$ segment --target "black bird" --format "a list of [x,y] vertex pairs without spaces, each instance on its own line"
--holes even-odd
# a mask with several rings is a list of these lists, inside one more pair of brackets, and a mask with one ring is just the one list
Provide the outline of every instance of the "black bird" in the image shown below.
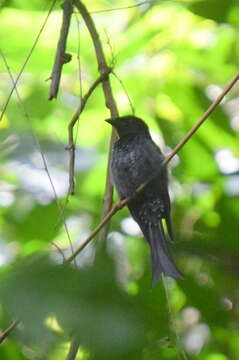
[[[151,249],[152,269],[152,281],[154,285],[160,279],[161,273],[174,278],[184,278],[174,263],[170,254],[164,229],[161,221],[165,219],[169,238],[173,241],[173,234],[170,216],[170,200],[168,190],[168,178],[166,166],[162,166],[164,157],[159,147],[153,141],[150,135],[148,127],[144,121],[134,116],[124,116],[105,120],[109,123],[117,130],[119,138],[114,144],[112,153],[111,168],[111,172],[112,180],[121,199],[128,197],[133,197],[127,205],[134,219],[138,224]],[[141,185],[147,183],[149,184],[140,192],[136,194],[136,189]]]

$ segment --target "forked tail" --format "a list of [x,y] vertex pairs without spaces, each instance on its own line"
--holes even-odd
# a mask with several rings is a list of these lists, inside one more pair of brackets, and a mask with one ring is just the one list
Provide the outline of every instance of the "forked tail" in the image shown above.
[[176,279],[183,279],[183,275],[181,273],[177,268],[173,260],[169,251],[162,224],[158,222],[158,225],[153,225],[149,224],[147,228],[147,234],[144,234],[147,239],[149,243],[151,248],[152,270],[152,284],[155,285],[160,278],[162,272],[164,275],[172,277]]

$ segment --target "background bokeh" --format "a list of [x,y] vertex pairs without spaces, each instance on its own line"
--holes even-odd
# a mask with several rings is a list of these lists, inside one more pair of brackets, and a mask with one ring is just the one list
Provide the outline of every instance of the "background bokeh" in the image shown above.
[[[78,122],[76,168],[76,194],[66,201],[68,182],[67,126],[80,102],[80,94],[85,92],[99,75],[92,42],[78,12],[73,14],[67,49],[73,60],[64,66],[58,100],[48,101],[49,81],[61,24],[61,10],[59,1],[51,14],[17,86],[21,102],[14,93],[0,124],[0,226],[0,329],[4,330],[15,319],[20,319],[21,323],[0,347],[0,358],[4,360],[40,359],[59,360],[66,358],[71,335],[77,333],[81,343],[77,359],[120,359],[179,360],[179,347],[175,338],[175,329],[188,360],[230,360],[239,358],[238,288],[239,264],[238,220],[239,216],[239,85],[235,86],[223,102],[170,163],[171,173],[170,186],[175,242],[172,246],[177,264],[185,275],[185,280],[176,282],[168,280],[168,302],[162,282],[152,289],[148,248],[126,208],[117,213],[111,221],[110,234],[103,245],[93,241],[79,255],[74,266],[60,266],[63,257],[71,253],[69,238],[76,249],[100,221],[110,134],[111,129],[103,120],[109,117],[100,85],[93,94]],[[131,0],[93,0],[85,2],[95,21],[109,64],[114,66],[115,76],[111,76],[113,91],[121,115],[132,113],[128,98],[130,98],[136,114],[147,122],[154,138],[167,153],[175,146],[214,100],[239,68],[239,5],[237,0],[201,0],[149,1],[137,7],[121,9],[137,3]],[[14,78],[19,72],[46,17],[50,4],[47,0],[0,0],[0,46]],[[0,64],[0,106],[3,107],[12,86],[12,80],[1,55]],[[102,11],[113,8],[119,8],[114,11]],[[47,164],[42,161],[43,153]]]

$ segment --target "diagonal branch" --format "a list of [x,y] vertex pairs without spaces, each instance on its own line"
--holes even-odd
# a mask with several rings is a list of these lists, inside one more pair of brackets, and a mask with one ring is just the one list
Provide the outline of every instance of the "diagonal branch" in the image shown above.
[[73,11],[72,0],[65,0],[62,5],[63,13],[63,18],[62,23],[59,40],[57,45],[57,49],[53,68],[51,76],[51,83],[50,90],[48,98],[50,100],[57,97],[63,65],[71,60],[71,55],[66,53],[66,46],[68,34],[70,26],[71,18]]
[[137,3],[133,4],[135,5],[123,6],[125,7],[112,8],[100,10],[91,11],[90,13],[93,14],[95,14],[107,12],[112,12],[116,11],[125,10],[133,8],[135,8],[145,5],[151,5],[151,2],[148,0],[144,1]]
[[19,321],[13,321],[10,326],[1,333],[0,334],[0,344],[5,340],[16,327],[19,323]]
[[[235,84],[239,79],[239,71],[232,79],[217,99],[212,103],[208,109],[193,127],[188,133],[178,144],[172,152],[167,156],[163,162],[163,165],[167,165],[175,155],[186,143],[210,115],[221,102],[223,99],[229,92]],[[131,199],[129,196],[128,198],[118,201],[104,217],[95,229],[87,238],[74,252],[71,256],[67,258],[65,262],[69,263],[76,257],[95,236],[99,232],[103,226],[105,226],[114,214],[128,204]],[[139,186],[136,191],[136,194],[142,191],[149,183],[152,179],[151,178],[148,182]]]
[[175,148],[169,155],[165,160],[165,164],[167,164],[174,156],[186,143],[191,137],[205,121],[215,109],[222,101],[223,99],[229,92],[239,79],[239,71],[232,79],[215,101],[211,104],[207,110],[193,127],[186,135],[177,145]]
[[70,345],[69,351],[67,355],[66,360],[74,360],[76,359],[80,344],[80,342],[78,338],[77,337],[73,337],[73,338]]
[[108,222],[115,213],[122,208],[127,204],[129,200],[127,199],[123,199],[125,200],[118,201],[104,217],[99,224],[95,229],[79,247],[66,259],[65,259],[64,263],[70,263],[85,247],[96,235]]

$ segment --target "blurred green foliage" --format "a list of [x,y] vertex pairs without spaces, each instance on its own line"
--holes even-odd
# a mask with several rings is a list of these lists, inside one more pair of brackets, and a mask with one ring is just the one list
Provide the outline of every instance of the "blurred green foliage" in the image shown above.
[[[81,252],[73,266],[61,265],[63,258],[72,252],[66,229],[75,248],[100,221],[104,188],[110,128],[103,120],[109,116],[100,85],[90,98],[78,124],[76,167],[76,194],[66,202],[68,180],[67,125],[80,102],[81,82],[83,94],[98,76],[93,46],[80,15],[74,13],[68,40],[67,51],[72,54],[72,61],[64,66],[58,100],[48,101],[49,82],[61,21],[60,1],[56,6],[49,19],[18,84],[21,104],[14,93],[1,123],[0,238],[0,327],[2,331],[15,319],[21,319],[20,323],[0,348],[0,360],[37,359],[61,360],[66,358],[72,334],[78,334],[81,343],[77,359],[124,359],[170,360],[179,359],[179,349],[173,330],[175,326],[188,360],[231,360],[239,357],[238,293],[239,262],[238,227],[239,209],[239,148],[238,144],[239,108],[238,84],[172,162],[171,190],[173,206],[172,213],[176,239],[173,249],[178,265],[185,275],[185,281],[168,281],[169,304],[162,283],[151,289],[148,248],[130,219],[126,208],[117,213],[111,221],[111,232],[103,247],[92,243]],[[113,11],[100,11],[137,4],[133,0],[123,1],[94,0],[85,4],[91,11],[109,62],[124,86],[112,75],[113,92],[122,115],[132,112],[127,96],[131,99],[137,115],[145,119],[161,144],[173,148],[205,111],[224,86],[239,69],[239,6],[237,0],[197,0],[153,1],[140,6]],[[50,1],[37,1],[1,0],[0,5],[1,37],[1,49],[15,78],[20,70],[46,17]],[[0,106],[3,107],[13,84],[2,58],[0,64]],[[40,147],[47,161],[44,165],[40,153]],[[54,187],[55,193],[46,170],[46,164]]]

